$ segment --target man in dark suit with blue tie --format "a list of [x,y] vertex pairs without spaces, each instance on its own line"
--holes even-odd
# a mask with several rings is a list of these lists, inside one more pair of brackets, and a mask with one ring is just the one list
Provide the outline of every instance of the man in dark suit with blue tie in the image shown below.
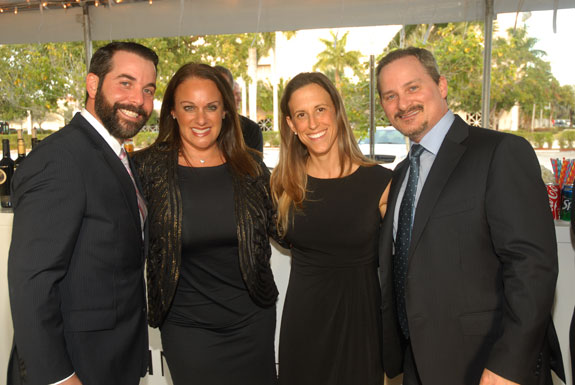
[[14,327],[14,345],[8,377],[8,384],[36,384],[136,385],[147,370],[148,349],[145,296],[143,273],[144,260],[146,208],[122,146],[124,140],[133,136],[142,128],[152,112],[158,59],[153,51],[137,43],[115,42],[99,49],[92,58],[86,81],[87,100],[85,109],[76,115],[66,127],[44,140],[22,163],[13,179],[14,224],[8,264],[9,293]]
[[520,137],[470,126],[449,110],[447,80],[440,75],[433,55],[425,49],[410,48],[391,52],[380,61],[377,68],[378,89],[382,106],[392,125],[411,140],[410,157],[397,166],[389,193],[388,207],[382,230],[380,255],[383,329],[383,364],[397,368],[403,360],[404,385],[493,385],[497,384],[552,385],[550,366],[562,374],[561,355],[550,314],[553,302],[557,272],[557,254],[554,226],[537,158],[530,144]]

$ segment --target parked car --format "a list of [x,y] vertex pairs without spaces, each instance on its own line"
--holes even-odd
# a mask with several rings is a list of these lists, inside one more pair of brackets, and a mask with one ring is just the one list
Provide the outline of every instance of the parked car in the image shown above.
[[569,127],[570,125],[570,121],[568,120],[562,119],[558,119],[554,121],[554,127]]
[[[380,127],[376,127],[375,135],[374,160],[385,165],[387,167],[392,169],[408,155],[408,142],[405,136],[391,126],[384,127]],[[369,157],[370,153],[370,140],[369,135],[359,140],[358,144],[363,154]]]

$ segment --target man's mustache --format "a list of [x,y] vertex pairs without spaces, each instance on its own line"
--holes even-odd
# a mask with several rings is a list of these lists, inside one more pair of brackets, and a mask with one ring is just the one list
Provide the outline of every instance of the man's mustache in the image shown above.
[[416,105],[404,110],[400,110],[395,114],[395,118],[399,119],[403,115],[405,115],[415,111],[423,111],[424,108],[423,105]]

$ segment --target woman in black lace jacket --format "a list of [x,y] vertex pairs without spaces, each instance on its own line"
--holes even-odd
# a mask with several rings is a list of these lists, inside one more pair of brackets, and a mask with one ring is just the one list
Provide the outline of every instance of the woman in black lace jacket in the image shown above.
[[232,91],[226,80],[213,68],[205,64],[189,63],[180,68],[168,84],[161,109],[159,137],[152,146],[135,154],[133,158],[148,205],[149,215],[149,245],[147,261],[147,276],[150,326],[160,327],[164,352],[174,384],[276,384],[274,348],[276,288],[270,266],[271,249],[268,236],[275,232],[275,219],[269,191],[269,172],[261,160],[261,154],[247,149],[243,140]]

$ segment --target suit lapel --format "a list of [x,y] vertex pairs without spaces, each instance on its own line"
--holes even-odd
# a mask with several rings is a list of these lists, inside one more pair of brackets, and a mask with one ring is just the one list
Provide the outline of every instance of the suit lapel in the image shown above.
[[466,145],[460,144],[468,137],[468,125],[456,115],[455,120],[447,134],[441,146],[423,187],[417,205],[414,219],[409,256],[409,263],[411,263],[414,252],[436,203],[450,176],[462,157],[466,149]]
[[389,200],[388,198],[389,203],[388,208],[394,210],[397,203],[397,199],[401,186],[409,168],[409,162],[407,157],[400,163],[399,163],[394,171],[392,183],[390,187]]
[[137,229],[141,231],[140,217],[134,185],[122,162],[116,154],[112,150],[108,144],[88,122],[78,113],[71,122],[71,124],[77,124],[87,136],[94,148],[108,165],[120,185],[126,205],[128,206]]
[[397,165],[393,173],[385,216],[383,222],[380,239],[381,251],[380,255],[385,257],[386,256],[391,255],[393,240],[393,225],[395,208],[399,191],[409,166],[408,160],[406,159]]

